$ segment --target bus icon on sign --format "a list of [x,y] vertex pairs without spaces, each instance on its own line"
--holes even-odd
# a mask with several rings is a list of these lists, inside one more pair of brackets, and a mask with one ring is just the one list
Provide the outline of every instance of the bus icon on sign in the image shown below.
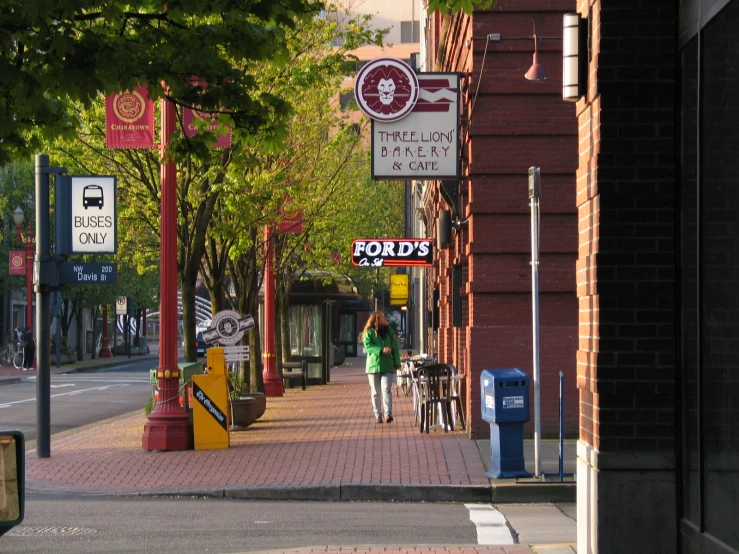
[[92,184],[94,185],[86,185],[83,190],[83,205],[86,210],[90,206],[96,206],[102,210],[104,203],[104,198],[102,186]]

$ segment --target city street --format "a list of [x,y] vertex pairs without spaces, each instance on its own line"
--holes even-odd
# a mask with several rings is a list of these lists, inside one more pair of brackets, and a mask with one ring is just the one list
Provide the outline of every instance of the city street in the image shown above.
[[[0,539],[2,552],[51,552],[64,553],[119,552],[145,553],[160,552],[245,552],[294,549],[311,545],[446,545],[473,546],[485,543],[476,526],[470,519],[470,509],[462,503],[300,502],[243,501],[235,500],[183,498],[136,499],[92,498],[31,494],[28,499],[25,523]],[[562,531],[572,532],[575,522],[562,514]],[[512,546],[514,532],[504,525],[498,529]],[[549,506],[550,511],[574,510],[573,504],[560,507]],[[515,511],[516,506],[502,505],[495,507],[505,514],[507,510]]]
[[[149,380],[149,370],[157,364],[153,359],[142,360],[133,359],[128,363],[90,373],[51,374],[51,435],[140,409],[143,410],[147,400],[151,395],[151,386]],[[36,439],[36,371],[24,372],[20,383],[0,387],[0,429],[20,429],[28,442]]]

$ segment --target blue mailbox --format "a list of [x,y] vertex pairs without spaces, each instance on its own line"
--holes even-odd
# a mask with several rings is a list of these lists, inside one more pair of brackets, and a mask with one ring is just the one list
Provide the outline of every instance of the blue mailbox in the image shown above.
[[530,420],[529,403],[529,388],[530,380],[527,374],[517,368],[508,369],[483,370],[481,374],[481,399],[482,419],[490,423],[490,439],[491,461],[490,468],[486,475],[495,478],[528,477],[533,475],[525,469],[523,450],[523,425]]

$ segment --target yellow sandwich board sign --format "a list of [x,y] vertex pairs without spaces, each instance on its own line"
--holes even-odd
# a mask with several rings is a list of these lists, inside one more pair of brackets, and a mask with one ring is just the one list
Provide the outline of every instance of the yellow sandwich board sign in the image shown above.
[[230,448],[228,408],[228,396],[226,380],[226,376],[222,374],[211,374],[209,375],[196,375],[192,376],[193,386],[193,418],[194,444],[195,450],[218,449]]

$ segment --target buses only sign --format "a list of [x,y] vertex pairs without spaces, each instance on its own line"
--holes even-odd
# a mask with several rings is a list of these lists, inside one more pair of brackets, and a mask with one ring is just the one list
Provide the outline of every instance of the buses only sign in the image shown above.
[[71,176],[70,180],[71,210],[71,253],[75,254],[106,253],[115,253],[117,249],[116,198],[116,178],[112,176]]

